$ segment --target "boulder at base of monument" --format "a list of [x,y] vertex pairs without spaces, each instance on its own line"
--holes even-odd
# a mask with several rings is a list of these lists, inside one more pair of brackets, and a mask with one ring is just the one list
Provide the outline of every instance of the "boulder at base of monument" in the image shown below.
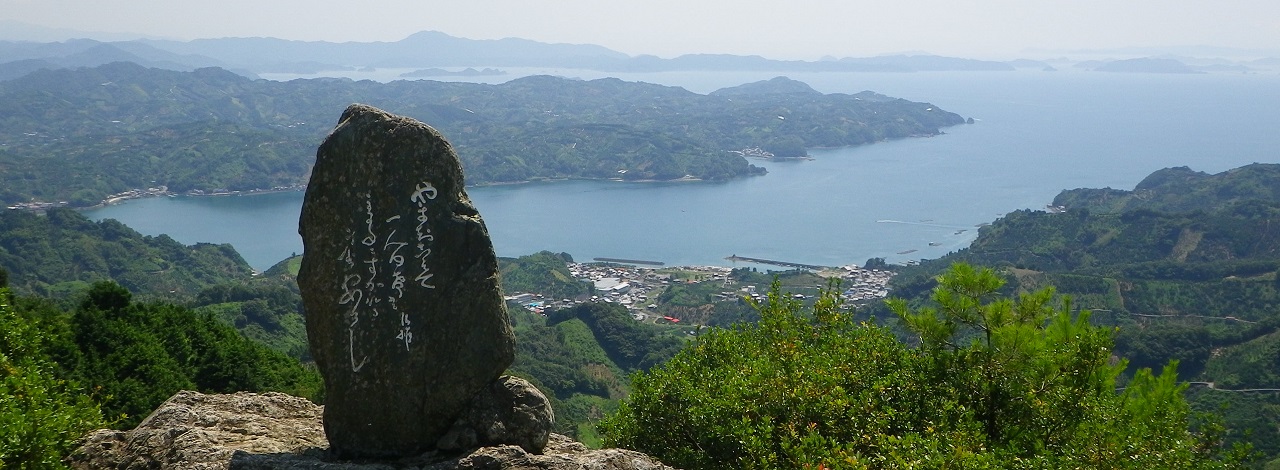
[[305,252],[298,278],[305,309],[311,352],[325,380],[325,431],[335,458],[391,458],[415,455],[432,449],[468,406],[469,401],[498,378],[513,360],[514,342],[499,284],[496,258],[485,225],[466,194],[459,160],[446,139],[423,123],[363,105],[351,105],[342,115],[338,125],[320,146],[299,219]]
[[469,408],[437,444],[437,448],[444,450],[463,450],[486,446],[507,444],[516,445],[528,452],[541,453],[547,444],[549,435],[554,422],[554,414],[549,401],[542,392],[526,380],[511,376],[503,376],[482,391],[473,399]]

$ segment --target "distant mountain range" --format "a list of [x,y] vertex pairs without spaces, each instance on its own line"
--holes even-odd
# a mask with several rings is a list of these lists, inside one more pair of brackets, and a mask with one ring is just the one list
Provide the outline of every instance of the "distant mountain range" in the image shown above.
[[520,39],[476,40],[453,37],[443,33],[425,31],[395,42],[345,42],[296,41],[270,38],[229,38],[182,41],[143,39],[127,41],[103,42],[90,39],[77,39],[53,43],[0,41],[0,79],[14,78],[39,68],[96,66],[111,62],[128,61],[150,67],[187,71],[202,67],[217,66],[248,76],[271,72],[314,73],[361,68],[482,67],[487,66],[525,67],[560,67],[618,72],[650,72],[684,70],[729,71],[862,71],[866,72],[965,71],[1006,71],[1015,69],[1008,63],[926,55],[902,55],[815,61],[784,61],[760,57],[716,54],[692,54],[669,59],[646,55],[634,57],[596,45],[552,44]]
[[20,77],[37,70],[66,68],[93,67],[115,62],[132,62],[146,67],[180,71],[188,71],[206,67],[218,67],[235,70],[239,74],[256,78],[249,69],[238,68],[219,60],[205,56],[177,53],[154,47],[141,41],[102,42],[90,39],[75,39],[62,42],[52,42],[48,43],[0,41],[0,80],[7,80]]
[[[1052,71],[1066,67],[1094,71],[1153,73],[1185,73],[1274,71],[1280,68],[1280,50],[1248,50],[1203,46],[1171,48],[1132,48],[1079,51],[1032,51],[1028,54],[1061,55],[1058,59],[995,61],[940,56],[916,52],[862,58],[825,56],[819,61],[776,60],[754,55],[690,54],[668,59],[649,55],[631,56],[602,46],[586,44],[554,44],[516,38],[481,40],[461,38],[434,31],[422,31],[395,42],[348,42],[302,41],[273,38],[223,38],[182,41],[125,34],[56,29],[0,19],[0,80],[12,79],[42,68],[92,67],[122,60],[150,67],[184,71],[205,67],[220,67],[251,78],[260,73],[322,74],[332,72],[382,68],[555,67],[615,72],[710,71],[847,72],[1006,71],[1021,69]],[[1068,56],[1082,57],[1072,61]]]
[[[649,55],[632,56],[597,45],[546,43],[523,39],[476,40],[455,37],[441,32],[423,31],[396,42],[348,42],[300,41],[271,38],[226,38],[183,41],[156,39],[110,40],[72,39],[61,42],[0,41],[0,80],[12,79],[42,68],[92,67],[113,62],[127,61],[150,67],[182,71],[215,66],[255,79],[258,73],[322,74],[328,72],[375,68],[557,67],[615,72],[716,71],[846,72],[1009,71],[1026,68],[1050,71],[1063,67],[1065,59],[1051,62],[1023,59],[1005,62],[948,57],[918,53],[858,58],[827,58],[817,61],[778,60],[755,56],[716,54],[690,54],[668,59]],[[1274,68],[1278,59],[1258,59],[1247,62],[1162,56],[1131,61],[1086,61],[1075,66],[1088,70],[1132,72],[1242,72]],[[56,37],[55,31],[32,31],[30,37]],[[14,34],[0,34],[0,39],[13,38]]]

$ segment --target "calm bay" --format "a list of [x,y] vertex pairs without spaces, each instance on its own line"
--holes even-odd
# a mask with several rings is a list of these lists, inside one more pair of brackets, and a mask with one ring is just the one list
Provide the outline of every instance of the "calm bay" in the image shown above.
[[[848,148],[811,150],[811,161],[752,161],[770,170],[768,175],[726,182],[630,183],[607,181],[572,181],[476,187],[467,190],[487,223],[499,256],[517,256],[543,250],[572,253],[578,260],[606,257],[654,260],[672,264],[731,265],[724,257],[734,255],[825,265],[859,264],[873,256],[896,262],[937,257],[968,245],[976,235],[976,226],[1018,209],[1044,207],[1060,190],[1081,187],[1131,188],[1150,172],[1175,165],[1213,173],[1254,162],[1280,162],[1280,74],[1220,74],[1174,75],[1020,71],[887,74],[843,73],[787,74],[823,92],[853,93],[866,90],[933,104],[976,120],[975,124],[944,129],[946,135]],[[86,212],[93,219],[114,218],[147,235],[166,234],[184,243],[230,243],[258,270],[303,250],[296,226],[303,193],[287,192],[245,196],[156,198],[136,200]],[[624,79],[680,86],[699,93],[772,77],[778,73],[683,72],[658,74],[611,74]],[[512,74],[547,73],[591,79],[607,75],[599,72],[529,69]]]

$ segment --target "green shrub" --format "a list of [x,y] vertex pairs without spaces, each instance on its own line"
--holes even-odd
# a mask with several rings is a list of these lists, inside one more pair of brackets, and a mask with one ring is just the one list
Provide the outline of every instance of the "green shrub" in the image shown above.
[[1005,282],[993,272],[958,264],[937,280],[932,307],[914,311],[903,301],[890,301],[890,307],[920,344],[909,348],[883,327],[851,321],[851,313],[840,310],[835,285],[826,290],[809,312],[780,291],[776,284],[761,309],[760,324],[713,331],[663,365],[633,377],[632,394],[619,411],[602,422],[606,444],[636,449],[680,468],[1237,468],[1249,449],[1221,449],[1221,427],[1210,422],[1192,433],[1190,413],[1172,363],[1158,377],[1145,368],[1119,393],[1114,380],[1125,365],[1111,361],[1111,330],[1090,325],[1087,312],[1073,316],[1069,301],[1056,299],[1051,288],[1009,300],[996,294]]

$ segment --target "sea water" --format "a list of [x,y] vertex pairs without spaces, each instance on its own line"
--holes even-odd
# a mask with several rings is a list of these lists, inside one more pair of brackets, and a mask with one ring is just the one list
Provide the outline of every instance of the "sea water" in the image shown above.
[[[1180,75],[1021,71],[1017,72],[839,73],[788,74],[823,92],[855,93],[866,90],[928,103],[974,119],[976,124],[945,128],[944,135],[836,149],[812,149],[810,161],[752,161],[770,170],[768,175],[725,182],[634,183],[606,181],[570,181],[467,188],[488,227],[499,256],[517,256],[543,250],[571,253],[577,260],[606,257],[660,261],[669,264],[733,265],[723,258],[733,255],[830,266],[860,263],[874,256],[898,262],[937,257],[969,245],[978,227],[1016,209],[1042,209],[1060,190],[1081,187],[1131,188],[1152,171],[1177,165],[1214,173],[1253,162],[1280,162],[1280,74],[1214,74]],[[230,243],[258,270],[303,250],[296,226],[302,192],[247,196],[158,198],[138,200],[87,212],[94,219],[115,218],[145,234],[166,233],[183,243]],[[675,72],[656,74],[622,74],[619,78],[683,87],[699,93],[780,75],[776,73]],[[591,80],[608,74],[589,71],[531,70]]]

